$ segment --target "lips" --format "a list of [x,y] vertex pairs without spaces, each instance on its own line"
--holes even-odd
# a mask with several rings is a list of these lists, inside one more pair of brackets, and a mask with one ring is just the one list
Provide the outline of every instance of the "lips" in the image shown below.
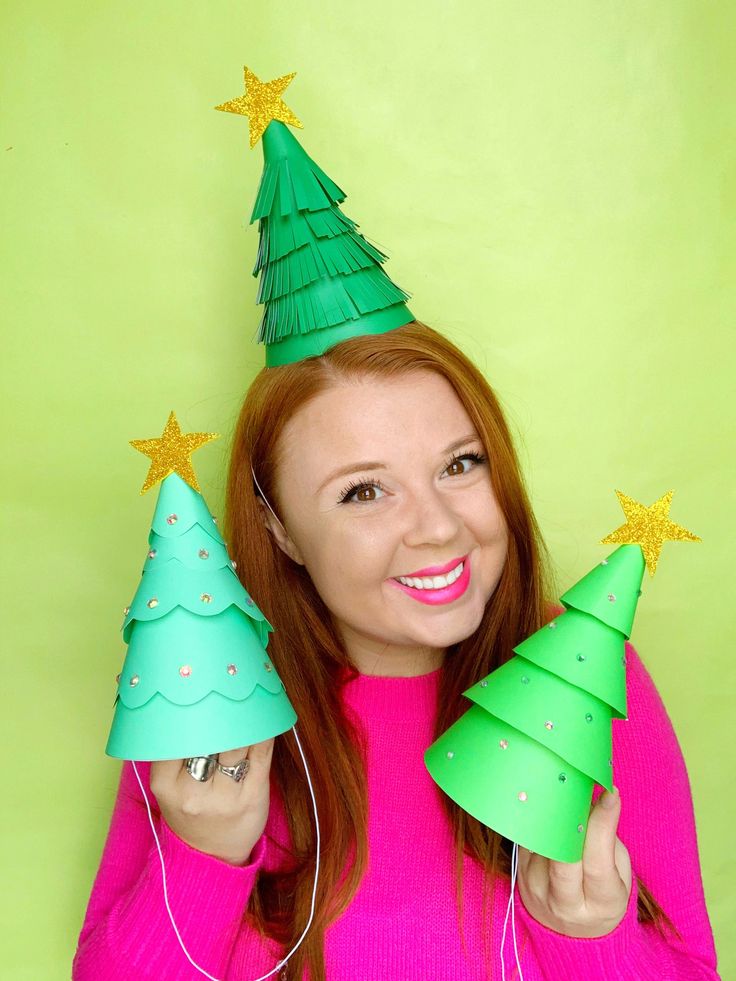
[[403,578],[419,578],[427,576],[442,575],[450,571],[457,566],[460,562],[464,562],[467,558],[467,555],[452,559],[448,562],[442,565],[437,565],[428,567],[409,573],[402,574]]

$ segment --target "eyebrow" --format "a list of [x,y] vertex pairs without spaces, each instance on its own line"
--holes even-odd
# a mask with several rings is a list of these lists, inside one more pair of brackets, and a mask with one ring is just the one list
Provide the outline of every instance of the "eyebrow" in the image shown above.
[[[330,473],[318,488],[317,493],[321,492],[327,484],[336,479],[359,471],[376,470],[383,470],[387,469],[387,465],[379,461],[363,461],[346,465],[338,468]],[[477,433],[473,433],[451,443],[443,452],[446,454],[451,452],[470,442],[481,440]]]

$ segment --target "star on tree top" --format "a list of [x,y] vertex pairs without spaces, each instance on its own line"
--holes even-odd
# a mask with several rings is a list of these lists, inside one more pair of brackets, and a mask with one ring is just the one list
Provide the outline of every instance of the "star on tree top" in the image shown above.
[[701,541],[700,538],[685,528],[671,521],[668,514],[674,491],[669,491],[648,507],[634,500],[616,489],[619,501],[624,511],[627,521],[601,540],[600,544],[640,544],[650,576],[654,575],[663,543],[668,540],[691,541]]
[[244,115],[249,118],[250,147],[253,149],[262,136],[271,121],[275,120],[301,128],[304,126],[293,112],[283,101],[281,96],[297,72],[290,73],[268,82],[262,82],[248,67],[244,65],[245,94],[214,107],[218,110]]
[[171,474],[175,473],[189,484],[192,488],[201,493],[190,458],[191,454],[202,445],[219,437],[217,433],[182,433],[174,412],[172,410],[161,437],[141,440],[130,440],[133,447],[149,457],[152,461],[145,481],[140,493],[144,493]]

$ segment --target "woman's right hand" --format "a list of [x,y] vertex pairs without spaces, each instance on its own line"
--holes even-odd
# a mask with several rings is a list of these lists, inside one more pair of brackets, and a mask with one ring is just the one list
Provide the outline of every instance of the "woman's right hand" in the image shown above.
[[246,756],[250,761],[250,768],[240,784],[218,770],[206,783],[195,780],[187,771],[183,759],[152,761],[150,775],[150,789],[157,799],[163,817],[174,833],[193,847],[234,865],[246,865],[254,846],[264,831],[269,811],[269,777],[274,742],[272,738],[248,747],[220,753],[219,762],[225,766],[233,765]]

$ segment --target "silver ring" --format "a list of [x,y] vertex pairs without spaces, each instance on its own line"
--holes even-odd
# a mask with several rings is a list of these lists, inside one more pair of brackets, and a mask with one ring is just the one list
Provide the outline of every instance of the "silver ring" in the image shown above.
[[187,758],[185,764],[187,772],[196,780],[200,782],[205,782],[211,779],[215,772],[218,764],[218,759],[216,754],[209,756],[199,756]]
[[220,765],[219,760],[216,765],[218,770],[225,775],[231,778],[236,782],[241,782],[250,769],[250,758],[243,758],[233,765],[229,766]]

